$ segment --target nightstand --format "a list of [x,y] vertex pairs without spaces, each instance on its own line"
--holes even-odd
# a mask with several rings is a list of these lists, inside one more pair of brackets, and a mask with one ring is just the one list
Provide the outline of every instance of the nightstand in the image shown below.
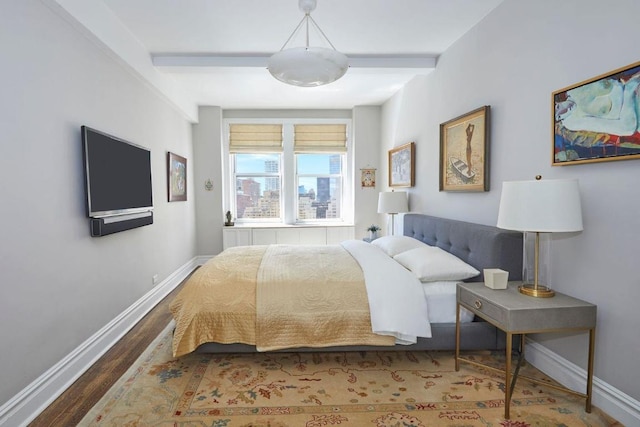
[[596,317],[597,306],[589,303],[557,292],[553,298],[534,298],[519,293],[518,288],[521,282],[509,282],[506,290],[494,290],[487,287],[482,283],[458,283],[457,290],[455,370],[459,371],[459,361],[494,370],[494,368],[460,357],[460,306],[465,307],[484,320],[492,324],[506,333],[505,394],[505,418],[510,419],[509,413],[511,397],[524,356],[523,346],[513,375],[511,364],[511,354],[513,342],[513,335],[521,335],[521,346],[524,342],[525,334],[577,331],[589,331],[589,340],[586,394],[563,387],[557,386],[528,377],[521,376],[532,381],[586,398],[585,411],[591,413],[592,384],[594,359]]

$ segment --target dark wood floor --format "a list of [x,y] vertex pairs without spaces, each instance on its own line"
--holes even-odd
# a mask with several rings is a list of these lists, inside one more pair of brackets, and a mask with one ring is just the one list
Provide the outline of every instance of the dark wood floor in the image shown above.
[[111,387],[127,370],[156,337],[160,334],[171,320],[171,315],[168,308],[171,300],[184,284],[184,281],[166,297],[88,370],[69,388],[37,417],[29,426],[41,426],[45,427],[60,426],[75,426]]

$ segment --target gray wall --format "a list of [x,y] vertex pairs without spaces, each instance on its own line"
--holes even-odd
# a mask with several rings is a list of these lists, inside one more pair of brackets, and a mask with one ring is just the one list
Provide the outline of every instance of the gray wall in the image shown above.
[[[166,151],[172,151],[192,160],[191,125],[136,76],[39,1],[25,0],[0,3],[0,49],[2,53],[0,111],[0,133],[2,140],[0,196],[0,365],[5,366],[0,383],[0,405],[8,400],[153,288],[152,277],[156,273],[161,281],[195,256],[195,224],[194,193],[190,188],[187,202],[166,203]],[[149,148],[151,153],[155,216],[153,225],[99,238],[91,238],[85,211],[80,125],[87,125]]]
[[[433,74],[416,78],[383,106],[382,125],[383,157],[390,147],[412,141],[416,141],[417,161],[416,186],[409,191],[413,211],[495,225],[502,181],[532,179],[537,173],[546,178],[578,178],[580,182],[585,230],[577,235],[554,236],[550,243],[551,253],[550,278],[555,289],[598,305],[598,322],[595,376],[636,399],[640,399],[640,374],[632,355],[640,346],[640,317],[636,306],[640,296],[640,281],[637,271],[638,230],[640,226],[639,160],[597,163],[560,167],[551,167],[551,95],[554,91],[638,61],[637,18],[640,14],[640,2],[633,0],[549,0],[529,1],[507,0],[442,55]],[[460,193],[438,192],[439,156],[439,124],[483,105],[491,105],[491,191],[486,193]],[[582,334],[565,337],[535,337],[554,352],[586,369],[587,336]]]
[[[355,165],[354,169],[355,237],[358,238],[367,236],[367,228],[372,224],[376,224],[382,229],[381,234],[386,233],[385,218],[377,214],[377,204],[379,191],[384,191],[387,181],[387,175],[382,173],[379,153],[381,149],[380,125],[381,117],[381,106],[358,106],[353,109],[354,149],[354,159]],[[361,168],[376,168],[376,188],[361,188]]]
[[[222,251],[222,225],[224,221],[224,215],[222,207],[222,200],[223,176],[221,159],[222,153],[221,145],[222,137],[222,111],[220,107],[199,107],[199,123],[193,125],[194,167],[194,189],[196,197],[197,254],[208,256],[217,254]],[[214,186],[210,192],[205,189],[205,183],[209,178]]]

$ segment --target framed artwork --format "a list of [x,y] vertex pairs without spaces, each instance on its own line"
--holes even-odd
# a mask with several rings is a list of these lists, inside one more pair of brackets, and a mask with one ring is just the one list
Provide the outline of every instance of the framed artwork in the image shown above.
[[375,188],[376,182],[376,168],[362,168],[361,171],[361,188]]
[[567,165],[616,160],[636,159],[640,157],[640,95],[638,87],[640,83],[640,61],[554,92],[552,96],[552,165]]
[[176,154],[168,152],[167,161],[168,173],[167,171],[168,183],[168,202],[179,201],[187,201],[187,159]]
[[389,187],[413,187],[415,182],[415,143],[413,142],[391,149],[388,153],[389,173]]
[[440,125],[440,167],[439,190],[444,191],[478,192],[489,191],[489,138],[490,106],[484,106],[455,118]]

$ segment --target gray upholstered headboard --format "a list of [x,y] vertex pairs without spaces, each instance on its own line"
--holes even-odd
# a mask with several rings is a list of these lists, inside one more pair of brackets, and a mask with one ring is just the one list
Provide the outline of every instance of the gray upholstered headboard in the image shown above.
[[482,269],[487,268],[500,268],[509,272],[509,280],[521,280],[522,275],[523,241],[522,233],[504,230],[495,227],[436,217],[420,214],[409,213],[404,215],[404,235],[412,237],[430,245],[439,247],[455,255],[480,271],[481,275],[468,281],[483,281]]

